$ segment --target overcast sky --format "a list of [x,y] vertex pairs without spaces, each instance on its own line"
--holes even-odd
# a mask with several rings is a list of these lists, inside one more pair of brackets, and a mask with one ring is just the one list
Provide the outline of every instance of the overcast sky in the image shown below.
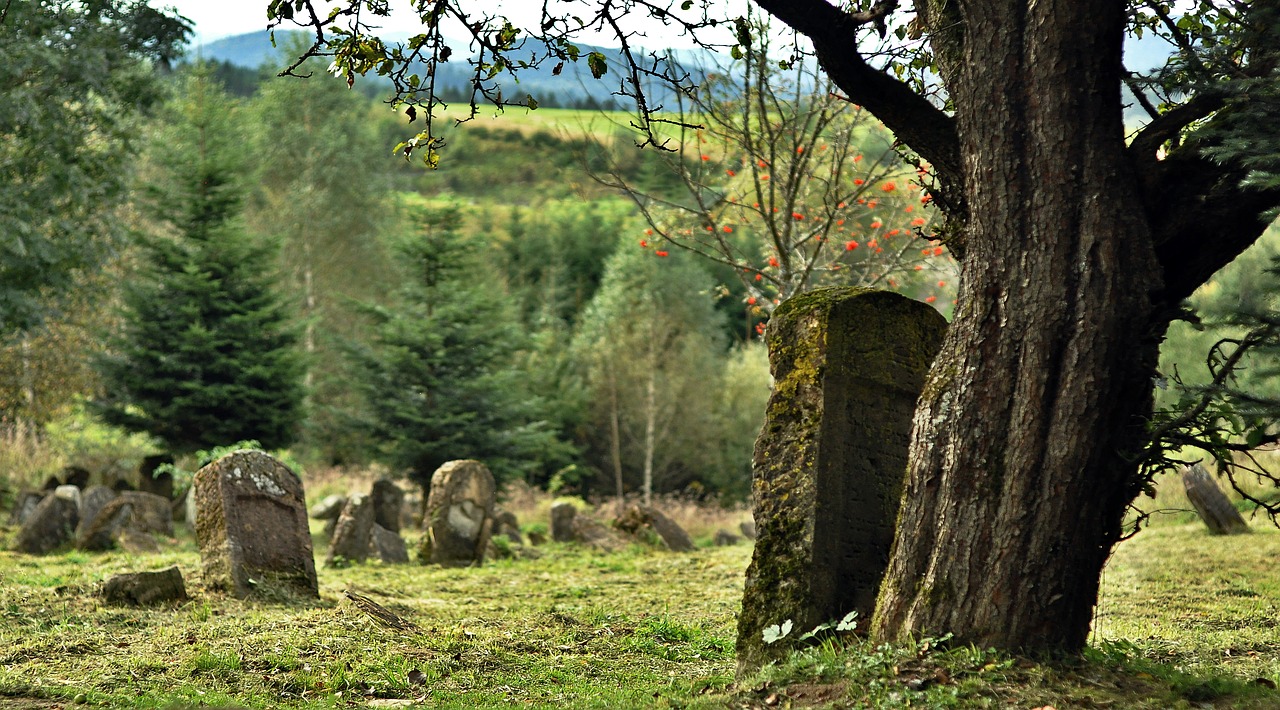
[[[157,8],[172,7],[195,23],[195,42],[207,43],[224,37],[267,29],[266,9],[270,0],[148,0],[150,5]],[[542,3],[525,0],[474,0],[470,6],[492,10],[505,6],[505,13],[518,26],[536,23]],[[390,0],[392,15],[384,24],[389,35],[402,35],[418,31],[422,26],[411,9],[411,0]],[[661,45],[686,48],[690,43],[669,35],[659,24],[645,29],[651,38],[661,37]],[[617,46],[617,42],[584,36],[583,42]],[[658,45],[658,42],[644,42],[648,45]],[[321,0],[317,5],[326,4]]]

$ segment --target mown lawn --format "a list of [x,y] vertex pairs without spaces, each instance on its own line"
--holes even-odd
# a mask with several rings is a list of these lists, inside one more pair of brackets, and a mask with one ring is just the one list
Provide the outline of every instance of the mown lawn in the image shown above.
[[[39,559],[0,551],[0,708],[235,706],[240,707],[557,707],[839,707],[1280,708],[1280,694],[1267,686],[1280,680],[1280,568],[1280,533],[1257,521],[1253,535],[1211,538],[1197,524],[1158,525],[1121,546],[1106,574],[1093,646],[1083,661],[1040,663],[967,647],[943,649],[929,640],[908,647],[876,648],[850,640],[830,639],[753,679],[734,684],[734,620],[750,547],[705,548],[683,556],[639,547],[609,556],[559,544],[538,548],[535,556],[463,570],[374,564],[339,570],[320,569],[320,602],[248,603],[205,592],[199,585],[199,560],[191,539],[182,536],[162,555],[64,553]],[[119,572],[161,568],[174,564],[182,568],[192,600],[177,607],[148,610],[104,606],[94,592],[105,578]],[[417,625],[418,632],[381,627],[343,595],[351,588]],[[0,528],[0,543],[6,545],[15,530]]]

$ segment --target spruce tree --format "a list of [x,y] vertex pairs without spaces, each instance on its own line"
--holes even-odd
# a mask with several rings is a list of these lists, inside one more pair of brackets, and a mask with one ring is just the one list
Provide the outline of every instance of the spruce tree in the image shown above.
[[398,240],[393,246],[406,273],[394,307],[369,306],[367,310],[376,322],[376,335],[371,346],[355,350],[352,355],[370,410],[369,430],[383,445],[384,458],[426,488],[435,469],[455,458],[483,460],[499,479],[526,476],[549,461],[566,460],[573,454],[542,416],[540,400],[529,392],[515,363],[528,342],[494,277],[479,260],[474,243],[458,232],[459,215],[456,208],[418,209],[419,230]]
[[301,416],[303,362],[296,348],[296,334],[288,328],[289,311],[275,292],[275,249],[249,236],[240,223],[243,163],[234,109],[201,68],[185,81],[166,128],[155,137],[151,153],[156,171],[146,204],[155,229],[140,240],[140,266],[124,287],[125,323],[110,355],[99,362],[106,395],[98,404],[106,421],[153,435],[174,452],[185,452],[252,439],[269,448],[285,447],[293,441]]

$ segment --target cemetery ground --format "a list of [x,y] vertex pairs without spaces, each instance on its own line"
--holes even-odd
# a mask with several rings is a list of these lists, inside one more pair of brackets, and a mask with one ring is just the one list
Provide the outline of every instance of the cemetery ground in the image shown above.
[[[1258,519],[1248,535],[1214,537],[1188,515],[1166,516],[1119,548],[1107,570],[1090,649],[1082,661],[1038,661],[927,640],[904,647],[873,647],[851,638],[828,637],[779,666],[735,682],[734,637],[750,545],[711,546],[712,532],[746,515],[707,508],[701,514],[687,505],[679,518],[701,545],[684,555],[638,545],[612,555],[568,544],[544,544],[523,556],[460,569],[374,563],[319,571],[321,600],[242,601],[202,588],[198,551],[186,527],[157,554],[67,552],[37,558],[8,551],[16,528],[0,529],[0,708],[147,707],[378,707],[737,708],[801,707],[1116,708],[1280,708],[1280,565],[1280,532]],[[152,609],[106,606],[95,593],[107,576],[162,567],[180,566],[191,601]],[[413,625],[399,630],[378,623],[345,594],[356,591]],[[526,527],[545,527],[549,496],[511,507]],[[318,564],[327,552],[319,521],[312,521]],[[313,501],[330,491],[309,481]]]

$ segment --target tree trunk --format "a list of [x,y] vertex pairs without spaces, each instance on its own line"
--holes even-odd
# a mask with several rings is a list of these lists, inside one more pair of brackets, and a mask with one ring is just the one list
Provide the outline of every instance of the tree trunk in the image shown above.
[[1142,442],[1162,322],[1152,301],[1160,280],[1153,241],[1126,157],[1119,91],[1100,92],[1095,87],[1119,85],[1123,4],[1101,1],[961,3],[968,31],[954,92],[964,169],[965,198],[971,215],[965,226],[959,307],[916,411],[902,512],[890,564],[880,595],[872,633],[883,640],[951,632],[957,642],[1028,651],[1079,651],[1086,641],[1103,565],[1120,534],[1124,510],[1135,494],[1133,455]]
[[[647,373],[645,403],[645,431],[643,459],[643,500],[646,507],[651,506],[652,501],[654,462],[656,443],[657,393],[656,381],[657,377],[657,367],[651,367]],[[650,362],[657,362],[656,358],[651,358]]]
[[620,415],[617,380],[615,371],[610,366],[609,373],[611,414],[610,419],[611,429],[610,433],[611,457],[615,475],[616,495],[620,503],[625,494],[621,453]]

